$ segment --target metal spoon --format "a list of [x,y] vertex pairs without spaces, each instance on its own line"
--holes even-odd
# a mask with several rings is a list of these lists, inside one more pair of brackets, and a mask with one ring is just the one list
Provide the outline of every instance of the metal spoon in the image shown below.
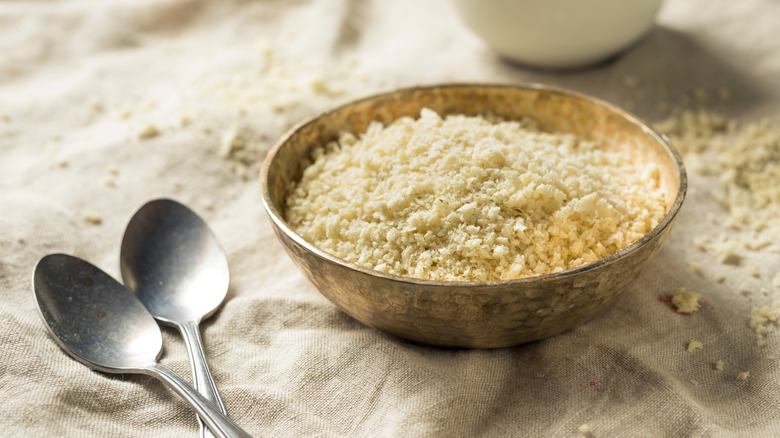
[[146,309],[131,292],[107,274],[89,263],[78,258],[62,254],[44,256],[36,265],[33,272],[32,286],[37,305],[45,325],[63,349],[77,360],[94,369],[109,373],[140,373],[160,379],[189,403],[204,420],[215,434],[223,438],[251,437],[184,380],[169,368],[156,362],[162,350],[162,338],[159,326]]
[[[158,199],[147,203],[138,210],[129,222],[122,241],[120,261],[121,272],[125,285],[136,294],[139,299],[159,322],[177,328],[183,337],[190,358],[194,387],[226,413],[207,363],[198,327],[201,321],[215,312],[225,298],[229,283],[229,273],[226,257],[216,238],[205,222],[187,207],[175,201],[164,199]],[[199,420],[201,437],[210,436],[203,422]]]

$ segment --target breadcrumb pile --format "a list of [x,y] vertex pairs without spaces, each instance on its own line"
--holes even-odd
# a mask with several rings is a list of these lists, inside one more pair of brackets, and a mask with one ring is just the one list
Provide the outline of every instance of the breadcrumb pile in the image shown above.
[[505,280],[558,272],[601,259],[630,245],[652,229],[665,214],[665,201],[654,171],[638,172],[625,155],[609,152],[569,134],[547,133],[536,129],[531,121],[504,121],[478,116],[451,115],[443,118],[430,109],[422,109],[420,119],[402,118],[385,127],[375,122],[359,138],[346,132],[339,139],[315,150],[300,182],[288,189],[286,220],[305,240],[338,257],[378,271],[423,279],[466,281]]

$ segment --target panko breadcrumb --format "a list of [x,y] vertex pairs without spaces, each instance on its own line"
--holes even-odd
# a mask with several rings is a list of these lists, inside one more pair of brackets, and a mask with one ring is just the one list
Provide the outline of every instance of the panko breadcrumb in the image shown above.
[[593,142],[581,141],[571,134],[547,133],[536,129],[531,121],[502,121],[480,116],[451,115],[443,118],[430,109],[423,109],[419,119],[402,118],[385,127],[374,121],[360,137],[345,132],[339,139],[315,150],[300,182],[288,188],[286,219],[293,229],[309,242],[338,257],[378,271],[423,279],[466,281],[505,280],[558,272],[601,259],[629,246],[653,228],[665,214],[664,196],[657,181],[657,171],[640,172],[624,154],[606,151]]
[[92,212],[87,212],[83,214],[83,219],[87,222],[97,225],[101,224],[102,222],[102,218],[99,214]]
[[690,341],[687,347],[687,351],[690,353],[703,349],[703,345],[700,341],[692,340],[694,341]]
[[750,322],[750,326],[756,334],[758,346],[762,346],[766,343],[765,336],[773,326],[780,324],[780,300],[776,300],[771,306],[765,306],[754,309],[751,313]]
[[690,314],[699,310],[700,306],[699,300],[702,298],[702,295],[680,287],[675,289],[674,293],[671,299],[672,303],[678,312]]
[[158,136],[160,133],[159,129],[153,124],[149,124],[140,130],[138,134],[138,138],[142,140],[153,138]]

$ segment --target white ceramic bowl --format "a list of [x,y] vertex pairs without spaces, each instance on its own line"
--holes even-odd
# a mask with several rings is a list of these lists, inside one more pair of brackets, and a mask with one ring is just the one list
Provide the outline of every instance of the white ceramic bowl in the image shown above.
[[513,60],[523,63],[548,68],[568,68],[582,66],[598,62],[618,53],[641,39],[652,27],[663,0],[452,0],[466,25],[496,51]]

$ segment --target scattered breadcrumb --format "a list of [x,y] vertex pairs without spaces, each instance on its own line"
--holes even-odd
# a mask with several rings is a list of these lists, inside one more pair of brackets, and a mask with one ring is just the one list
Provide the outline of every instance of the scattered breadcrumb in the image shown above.
[[206,96],[247,117],[263,116],[267,117],[269,111],[274,113],[275,119],[283,121],[285,125],[290,126],[307,114],[332,107],[334,98],[346,95],[364,95],[379,88],[376,79],[355,73],[356,67],[347,57],[337,64],[315,65],[304,62],[298,57],[291,56],[283,50],[277,50],[272,41],[263,41],[258,44],[261,48],[250,69],[245,64],[239,69],[203,81],[200,85],[211,96]]
[[219,149],[219,155],[223,158],[231,161],[230,166],[231,170],[239,177],[243,179],[247,179],[250,172],[250,168],[257,162],[257,158],[260,152],[256,141],[250,141],[251,133],[249,129],[243,126],[235,125],[230,125],[223,133],[221,137]]
[[321,78],[317,78],[311,81],[311,87],[313,92],[319,94],[327,94],[331,93],[325,81]]
[[116,182],[115,178],[111,176],[108,176],[103,179],[102,184],[107,187],[114,188],[116,187]]
[[717,360],[714,365],[714,369],[718,371],[723,371],[724,367],[724,362],[721,360]]
[[70,164],[68,160],[66,159],[62,159],[57,162],[57,165],[62,168],[67,168]]
[[699,382],[698,381],[694,379],[690,379],[690,383],[695,386],[698,386],[699,384]]
[[239,163],[232,166],[232,168],[234,173],[239,177],[245,180],[248,176],[248,169],[245,164],[241,163]]
[[678,313],[684,313],[689,314],[698,311],[700,307],[699,301],[702,297],[702,295],[698,293],[692,292],[684,288],[680,287],[675,289],[671,301]]
[[731,95],[730,91],[726,88],[725,87],[721,87],[717,89],[717,96],[720,101],[725,102],[729,101],[731,96]]
[[[778,244],[771,238],[780,234],[780,190],[780,129],[777,124],[766,121],[751,123],[742,126],[711,111],[684,111],[659,123],[656,127],[670,138],[683,155],[685,161],[694,172],[719,178],[723,188],[713,190],[712,195],[728,212],[728,219],[716,221],[718,225],[731,228],[730,237],[721,236],[715,241],[705,236],[698,236],[693,239],[694,247],[714,254],[721,263],[737,265],[741,262],[739,247],[752,251],[760,251]],[[765,345],[767,332],[777,325],[780,318],[780,302],[753,310],[750,316],[750,326],[756,334],[758,346]],[[716,97],[723,102],[730,100],[730,93],[726,88],[717,89]],[[758,278],[760,274],[758,267],[751,263],[744,269],[750,276]],[[780,290],[780,272],[772,278],[772,285]],[[750,287],[743,285],[737,288],[742,295],[750,295]],[[713,278],[718,283],[725,281],[725,275],[718,271]],[[769,296],[769,292],[763,286],[760,290],[764,296]]]
[[239,134],[239,127],[235,125],[232,125],[222,133],[219,150],[219,155],[224,158],[230,158],[234,151],[241,149],[244,145],[244,141]]
[[102,222],[102,218],[99,214],[92,212],[88,212],[83,215],[83,219],[88,222],[94,224],[101,224]]
[[152,110],[158,106],[158,102],[154,99],[146,98],[138,104],[138,108],[144,111]]
[[762,346],[766,343],[765,336],[773,327],[777,327],[780,319],[780,300],[776,300],[772,305],[754,309],[751,314],[750,321],[750,326],[756,334],[758,346]]
[[740,243],[735,240],[729,239],[723,239],[711,243],[711,249],[717,256],[720,263],[722,264],[739,265],[741,258],[736,252]]
[[765,235],[756,232],[748,235],[744,235],[741,239],[741,243],[745,246],[746,249],[753,251],[759,251],[771,246],[774,243],[770,235]]
[[[729,220],[724,224],[743,232],[738,238],[741,244],[747,247],[753,237],[751,233],[775,235],[780,234],[780,222],[775,218],[780,217],[780,187],[777,183],[780,172],[780,129],[777,124],[767,120],[747,124],[740,126],[736,121],[727,119],[721,115],[709,110],[686,110],[654,125],[657,129],[668,136],[685,157],[696,156],[704,161],[704,153],[711,153],[703,167],[697,164],[694,169],[706,175],[718,176],[723,186],[723,191],[715,196],[729,212]],[[714,248],[724,261],[733,261],[734,247]],[[718,90],[719,99],[728,101],[728,90]]]
[[748,379],[750,375],[750,372],[745,371],[745,372],[740,373],[737,375],[737,379],[739,380],[743,380],[744,381]]
[[627,75],[622,78],[622,83],[625,87],[630,88],[635,88],[638,84],[638,80],[635,76],[629,75]]
[[587,424],[581,424],[583,425],[579,426],[578,431],[582,436],[587,436],[591,435],[592,429],[591,431],[591,427]]
[[689,342],[687,349],[688,352],[692,352],[703,349],[703,345],[701,342],[697,341],[694,340]]
[[98,112],[102,112],[105,108],[103,102],[97,97],[91,97],[87,102],[87,104],[91,110]]
[[710,144],[717,135],[727,132],[728,122],[722,115],[709,111],[684,110],[680,113],[671,116],[654,124],[656,130],[668,136],[677,149],[684,155],[692,152],[697,153],[702,152],[711,148]]
[[109,165],[106,170],[110,175],[118,175],[119,171],[117,167],[114,165]]
[[705,102],[709,97],[708,93],[703,88],[699,87],[698,87],[694,89],[692,93],[695,100],[699,103]]
[[152,124],[149,124],[140,131],[139,130],[138,137],[140,139],[149,139],[160,135],[160,132],[156,126]]
[[696,273],[700,273],[701,269],[701,267],[699,263],[695,262],[691,261],[693,262],[689,262],[689,268],[691,272]]

